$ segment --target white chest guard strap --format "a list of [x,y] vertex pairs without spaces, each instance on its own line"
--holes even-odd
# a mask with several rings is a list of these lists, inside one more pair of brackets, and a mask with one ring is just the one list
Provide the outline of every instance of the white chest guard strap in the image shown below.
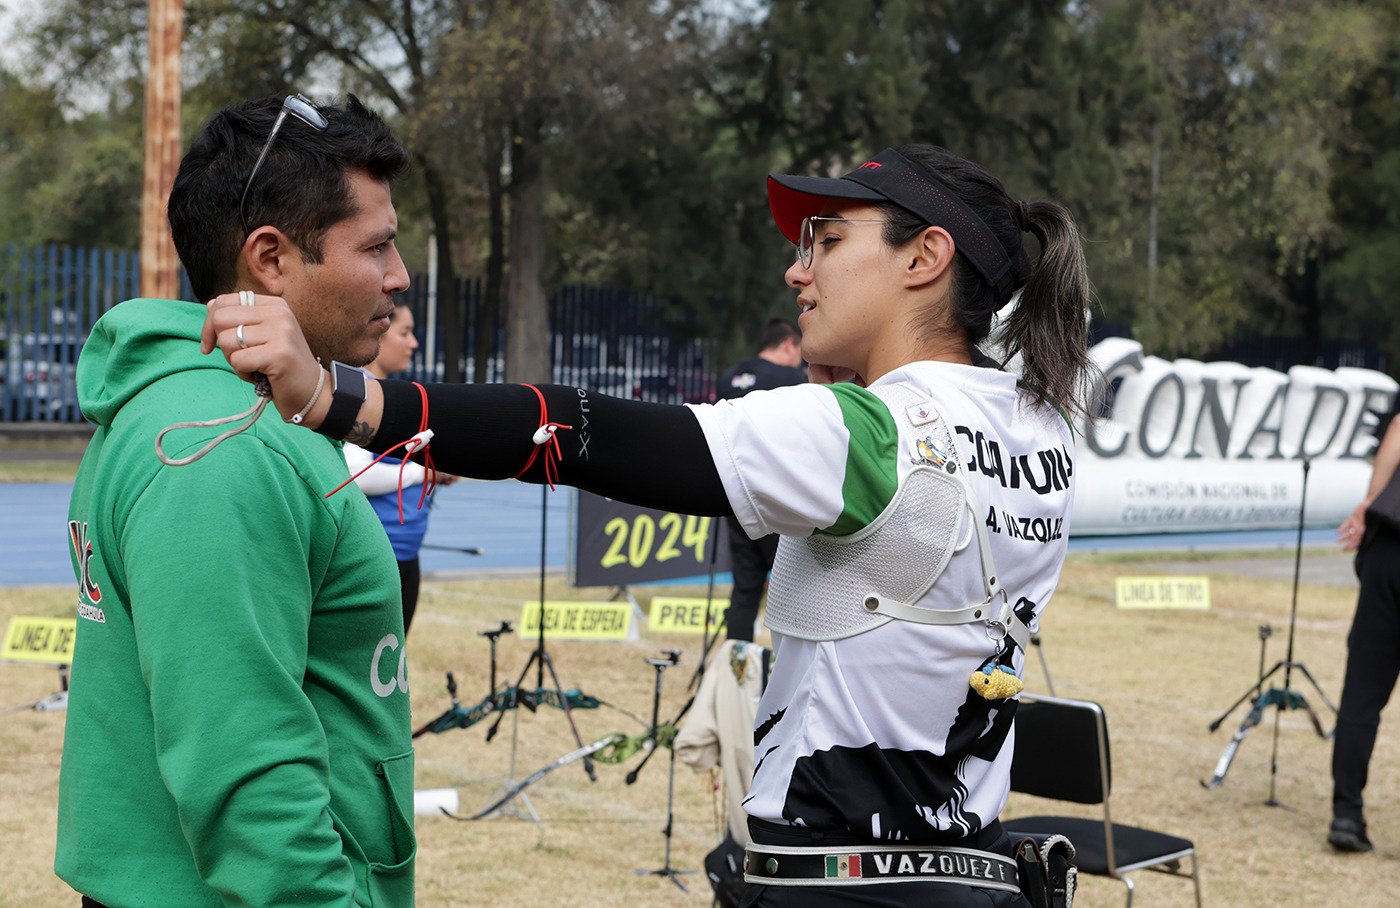
[[[919,465],[907,474],[884,512],[866,528],[843,538],[815,535],[804,539],[782,538],[774,568],[764,623],[778,633],[809,640],[836,640],[862,633],[896,619],[931,625],[985,624],[994,641],[1009,636],[1025,651],[1029,641],[1029,628],[1014,614],[1006,592],[999,582],[986,527],[979,518],[979,503],[957,455],[950,422],[935,404],[907,388],[879,389],[896,413],[913,403],[926,404],[938,418],[935,425],[945,433],[944,450],[953,452],[953,458],[939,467]],[[964,515],[970,516],[982,567],[984,601],[958,609],[937,609],[913,605],[933,586],[955,551]],[[901,444],[909,440],[901,431]]]
[[[999,582],[986,526],[978,517],[980,511],[974,490],[960,464],[953,474],[963,487],[982,563],[985,599],[982,603],[952,610],[924,608],[871,593],[863,603],[868,611],[907,621],[938,626],[985,622],[994,640],[1009,636],[1025,651],[1029,643],[1029,628],[1015,615],[1006,592]],[[939,413],[940,419],[947,420]]]

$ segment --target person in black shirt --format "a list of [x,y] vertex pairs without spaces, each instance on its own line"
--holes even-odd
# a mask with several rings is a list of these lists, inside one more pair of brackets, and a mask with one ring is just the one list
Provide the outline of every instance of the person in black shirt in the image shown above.
[[[791,321],[775,317],[765,325],[760,335],[757,354],[732,366],[721,375],[718,390],[720,399],[736,399],[753,390],[765,390],[807,382],[800,350],[801,333]],[[779,536],[770,535],[751,540],[737,519],[727,516],[729,545],[732,565],[733,583],[726,621],[728,639],[752,641],[764,584],[774,562]]]
[[1360,583],[1357,606],[1348,638],[1348,654],[1334,740],[1332,763],[1333,789],[1333,818],[1326,841],[1340,852],[1372,852],[1364,817],[1362,793],[1367,784],[1369,764],[1376,741],[1381,711],[1388,703],[1400,672],[1400,573],[1395,566],[1400,558],[1400,529],[1394,522],[1395,514],[1383,495],[1392,484],[1400,483],[1400,421],[1393,413],[1374,457],[1373,472],[1365,497],[1338,529],[1337,539],[1343,551],[1356,551],[1355,567]]

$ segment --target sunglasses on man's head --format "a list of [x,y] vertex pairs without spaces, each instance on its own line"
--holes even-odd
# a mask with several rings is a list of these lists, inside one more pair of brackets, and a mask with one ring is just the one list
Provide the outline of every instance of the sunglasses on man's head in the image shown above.
[[286,118],[290,114],[319,132],[328,128],[328,121],[309,99],[300,94],[294,94],[286,97],[258,158],[246,182],[240,201],[239,214],[245,237],[251,232],[246,215],[246,202],[249,191],[275,140]]

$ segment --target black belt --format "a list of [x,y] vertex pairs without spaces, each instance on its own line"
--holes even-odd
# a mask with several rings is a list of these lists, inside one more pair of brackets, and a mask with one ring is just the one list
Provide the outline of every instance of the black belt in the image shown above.
[[780,886],[816,886],[924,881],[947,882],[1014,892],[1020,892],[1016,861],[995,853],[976,849],[940,846],[786,846],[751,844],[746,848],[745,879],[751,883]]

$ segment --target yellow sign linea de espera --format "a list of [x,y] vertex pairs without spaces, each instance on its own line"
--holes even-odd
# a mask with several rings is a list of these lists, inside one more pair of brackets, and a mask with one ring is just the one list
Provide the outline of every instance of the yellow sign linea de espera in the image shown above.
[[[703,634],[705,630],[705,614],[706,598],[663,597],[659,596],[652,599],[648,619],[649,630],[656,632],[691,634]],[[729,599],[711,599],[709,627],[712,634],[718,630],[729,605]]]
[[[546,601],[544,630],[547,637],[558,640],[606,641],[627,639],[631,628],[631,604],[624,602],[596,601]],[[539,601],[523,602],[519,622],[519,632],[522,637],[528,638],[539,633]]]
[[1209,610],[1211,605],[1209,578],[1204,576],[1124,576],[1116,579],[1116,605],[1122,609],[1168,609]]
[[52,664],[71,664],[76,636],[76,618],[52,618],[25,616],[15,616],[10,620],[0,652],[0,659]]

